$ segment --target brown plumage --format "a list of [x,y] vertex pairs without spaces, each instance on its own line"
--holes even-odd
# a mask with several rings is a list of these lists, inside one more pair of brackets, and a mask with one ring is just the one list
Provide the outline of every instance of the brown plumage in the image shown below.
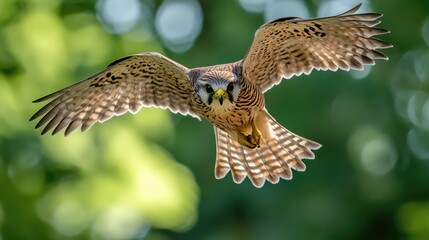
[[199,118],[204,117],[213,124],[216,138],[216,157],[215,174],[216,178],[222,178],[231,170],[234,182],[241,183],[247,175],[255,187],[262,187],[266,179],[272,183],[277,183],[280,178],[292,179],[291,169],[305,171],[305,165],[301,159],[314,159],[313,151],[322,145],[292,133],[275,121],[265,108],[264,92],[279,83],[282,79],[309,73],[313,70],[363,69],[363,65],[373,65],[375,59],[388,59],[385,55],[375,50],[393,46],[372,36],[390,32],[374,27],[382,15],[377,13],[355,14],[360,5],[354,8],[340,15],[330,17],[305,20],[298,18],[282,18],[263,25],[257,30],[255,37],[244,59],[234,63],[189,69],[158,53],[148,52],[122,58],[114,62],[102,71],[80,82],[34,101],[39,102],[52,99],[49,103],[33,115],[30,120],[42,117],[35,128],[43,127],[42,135],[52,129],[53,135],[65,128],[65,136],[80,126],[83,132],[97,122],[102,122],[128,111],[135,113],[143,106],[164,108],[174,112]]

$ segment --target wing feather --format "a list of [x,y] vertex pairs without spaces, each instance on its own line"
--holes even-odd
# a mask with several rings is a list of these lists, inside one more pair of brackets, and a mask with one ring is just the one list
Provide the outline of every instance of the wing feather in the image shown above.
[[288,18],[278,19],[263,25],[256,31],[254,39],[243,61],[243,76],[248,80],[260,86],[264,92],[280,82],[282,78],[289,78],[303,74],[309,74],[313,69],[335,71],[339,69],[347,71],[351,69],[362,70],[365,65],[372,65],[376,59],[389,59],[386,55],[376,50],[392,47],[392,45],[373,36],[389,33],[388,30],[373,27],[379,24],[382,14],[372,13],[355,14],[361,5],[359,5],[342,14],[336,16],[312,19]]
[[128,111],[134,113],[138,112],[142,106],[168,109],[175,113],[179,113],[200,118],[191,98],[192,90],[187,68],[157,53],[148,52],[121,58],[108,65],[106,69],[80,82],[36,100],[33,102],[40,102],[53,99],[33,115],[30,120],[42,117],[36,125],[36,129],[45,125],[42,131],[42,135],[52,129],[54,135],[66,127],[65,136],[80,126],[82,131],[87,131],[95,122],[103,122],[114,116],[122,115]]

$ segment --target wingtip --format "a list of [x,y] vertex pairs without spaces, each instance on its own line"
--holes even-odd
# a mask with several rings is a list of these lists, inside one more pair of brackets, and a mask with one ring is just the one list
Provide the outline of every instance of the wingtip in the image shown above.
[[312,150],[317,150],[321,148],[322,146],[322,144],[312,141],[307,143],[307,147],[308,147]]
[[37,103],[41,102],[46,101],[46,100],[51,98],[57,96],[57,94],[61,91],[57,91],[57,92],[52,93],[45,96],[39,98],[32,101],[32,103]]
[[30,122],[37,118],[34,113],[29,119],[29,123]]
[[48,129],[46,125],[42,131],[41,130],[41,135],[45,135],[50,129],[49,127]]
[[388,42],[388,46],[387,44],[384,48],[390,48],[394,47],[394,45],[389,43]]
[[362,5],[362,3],[360,3],[351,9],[339,15],[348,15],[356,13],[360,8]]
[[360,8],[361,7],[363,3],[362,2],[358,4],[352,9],[356,9],[356,10]]

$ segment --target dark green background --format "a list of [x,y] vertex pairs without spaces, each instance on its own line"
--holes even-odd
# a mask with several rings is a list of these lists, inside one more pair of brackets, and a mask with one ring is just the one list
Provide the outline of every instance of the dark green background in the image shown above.
[[[77,131],[66,138],[61,135],[41,137],[28,118],[43,105],[30,103],[35,99],[73,83],[101,69],[114,60],[123,56],[144,51],[158,51],[188,67],[193,67],[232,62],[243,58],[255,31],[265,21],[262,13],[249,13],[241,7],[238,1],[200,1],[204,21],[201,32],[192,47],[184,53],[171,52],[161,41],[153,27],[153,16],[164,1],[141,1],[152,13],[130,32],[115,35],[107,32],[96,16],[96,1],[72,0],[0,0],[0,239],[284,239],[429,239],[429,2],[425,0],[397,0],[364,2],[364,7],[384,14],[380,27],[388,29],[393,33],[379,37],[393,44],[394,48],[382,50],[390,57],[390,61],[379,61],[363,79],[355,79],[356,72],[316,72],[286,81],[266,94],[267,108],[275,118],[293,132],[321,143],[323,147],[315,152],[316,160],[308,161],[306,173],[294,172],[294,179],[273,185],[268,183],[261,189],[254,188],[247,179],[240,185],[234,184],[229,174],[222,181],[214,178],[215,143],[211,125],[207,122],[172,114],[163,110],[143,109],[136,115],[128,114],[94,126],[85,134]],[[314,17],[321,1],[303,1]],[[143,38],[135,36],[141,28],[149,35]],[[348,9],[342,8],[335,12],[340,13]]]

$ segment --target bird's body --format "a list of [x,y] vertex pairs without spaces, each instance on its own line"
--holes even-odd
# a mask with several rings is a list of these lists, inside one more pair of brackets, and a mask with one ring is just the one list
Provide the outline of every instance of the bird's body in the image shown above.
[[377,51],[378,48],[388,48],[392,45],[371,36],[389,33],[385,29],[374,28],[382,14],[375,13],[355,14],[360,5],[338,16],[305,20],[298,18],[282,18],[263,25],[256,31],[254,40],[243,60],[232,63],[189,69],[158,53],[150,52],[133,55],[115,61],[104,70],[76,84],[41,98],[34,102],[54,99],[33,115],[30,120],[43,116],[35,128],[45,125],[42,134],[52,129],[54,134],[65,128],[65,136],[78,127],[84,132],[96,122],[102,122],[128,111],[135,113],[143,106],[166,108],[175,113],[206,119],[213,124],[216,138],[216,159],[215,174],[216,178],[222,178],[231,170],[234,182],[241,183],[247,175],[256,187],[262,187],[266,179],[272,183],[277,183],[280,178],[292,179],[291,169],[305,171],[305,166],[301,159],[314,159],[313,151],[322,145],[294,134],[282,126],[270,115],[265,107],[264,93],[285,78],[307,74],[313,70],[362,69],[364,65],[373,65],[375,59],[388,59],[385,55]]
[[[236,63],[196,69],[191,71],[196,72],[190,74],[191,78],[191,82],[196,81],[201,81],[207,84],[216,85],[216,82],[237,82],[240,87],[240,90],[236,99],[231,101],[225,101],[225,99],[221,105],[219,101],[213,101],[209,106],[198,98],[197,97],[195,102],[199,112],[209,121],[215,126],[225,131],[229,129],[245,131],[245,129],[249,130],[249,126],[258,113],[264,109],[265,103],[263,94],[260,88],[256,85],[244,79],[241,73],[241,66],[240,62],[236,62]],[[233,97],[228,96],[231,100]]]

